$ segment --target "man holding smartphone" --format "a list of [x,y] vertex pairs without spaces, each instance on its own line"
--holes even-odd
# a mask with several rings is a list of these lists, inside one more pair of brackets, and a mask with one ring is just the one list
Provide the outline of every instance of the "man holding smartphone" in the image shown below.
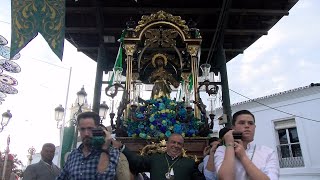
[[[272,149],[265,146],[256,145],[253,141],[254,140],[255,128],[256,128],[254,115],[250,111],[246,110],[242,110],[237,112],[233,115],[232,124],[232,130],[229,130],[223,137],[224,142],[226,146],[220,146],[216,151],[214,156],[215,162],[214,160],[215,165],[218,175],[218,179],[229,180],[248,180],[246,179],[255,180],[279,180],[279,162],[275,151]],[[241,139],[234,139],[234,132],[242,133]]]
[[[110,133],[103,128],[104,136],[104,140],[101,148],[97,149],[93,147],[93,130],[97,128],[100,121],[100,117],[97,113],[93,112],[83,112],[77,116],[77,125],[80,135],[82,142],[80,146],[72,151],[68,157],[63,169],[61,173],[56,180],[65,180],[70,179],[77,180],[84,179],[97,180],[114,179],[116,174],[116,169],[118,162],[120,153],[119,150],[112,147],[110,147],[112,137]],[[100,135],[102,133],[97,133]]]

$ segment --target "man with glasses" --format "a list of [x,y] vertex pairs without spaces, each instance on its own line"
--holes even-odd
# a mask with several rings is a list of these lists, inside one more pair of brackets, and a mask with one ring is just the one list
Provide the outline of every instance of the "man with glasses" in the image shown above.
[[93,148],[92,137],[93,137],[92,130],[96,128],[100,121],[99,115],[93,112],[85,112],[77,115],[77,124],[81,139],[82,143],[78,148],[73,150],[68,157],[65,165],[61,173],[57,179],[57,180],[74,179],[72,180],[85,179],[93,179],[97,180],[108,179],[114,179],[116,174],[116,168],[119,158],[120,151],[110,146],[112,137],[110,133],[104,129],[103,130],[105,134],[104,144],[103,144],[101,149]]
[[[214,155],[214,159],[215,167],[217,171],[218,175],[218,179],[233,180],[279,180],[279,164],[277,156],[275,151],[269,147],[258,145],[253,142],[254,139],[255,129],[256,128],[254,115],[248,110],[242,110],[237,112],[233,115],[232,124],[232,130],[228,130],[223,137],[224,146],[219,146]],[[242,133],[242,137],[238,139],[234,137],[234,131]]]
[[150,155],[143,156],[139,156],[132,152],[124,145],[117,141],[113,140],[113,146],[122,149],[123,154],[128,158],[130,168],[133,173],[150,172],[150,178],[153,180],[176,179],[180,180],[187,180],[198,179],[200,174],[195,165],[195,161],[186,157],[182,156],[184,141],[183,137],[179,134],[172,134],[168,139],[166,146],[166,153],[163,154],[157,153]]

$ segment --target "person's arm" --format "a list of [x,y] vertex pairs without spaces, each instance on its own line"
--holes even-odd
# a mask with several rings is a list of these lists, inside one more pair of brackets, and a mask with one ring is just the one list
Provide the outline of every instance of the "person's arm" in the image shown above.
[[[204,174],[206,180],[215,180],[216,178],[216,173],[213,160],[215,158],[211,157],[208,157],[211,156],[211,152],[210,155],[207,155],[204,159],[203,161],[204,165],[203,175]],[[210,161],[212,161],[212,163],[211,163],[213,167],[212,168],[210,164],[209,166]],[[214,155],[213,153],[212,156]]]
[[267,175],[268,176],[270,180],[278,180],[279,178],[279,172],[280,170],[278,157],[275,151],[272,151],[272,152],[269,156],[267,160],[267,163],[265,168],[263,169],[263,173]]
[[64,166],[59,175],[56,179],[57,180],[65,180],[69,179],[68,163],[70,160],[69,161],[70,157],[69,155],[67,159],[67,160]]
[[213,146],[212,146],[209,152],[209,158],[206,164],[207,164],[205,167],[206,170],[213,172],[215,172],[214,161],[214,154],[217,148],[218,144],[217,144]]
[[35,169],[34,169],[32,165],[29,165],[23,173],[23,180],[37,180],[36,175]]
[[135,174],[143,172],[150,172],[151,160],[151,156],[145,155],[147,156],[141,156],[131,151],[124,145],[120,142],[115,140],[112,140],[112,143],[113,147],[120,149],[122,152],[126,157],[129,163],[130,170]]
[[109,149],[111,142],[112,136],[111,138],[111,133],[105,130],[104,131],[105,135],[106,133],[105,141],[104,145],[103,143],[102,150],[103,150],[100,156],[100,157],[97,168],[98,173],[104,173],[106,171],[109,164]]
[[129,167],[129,163],[126,157],[123,153],[120,153],[119,161],[117,165],[116,172],[116,174],[117,180],[127,180],[131,179],[131,173]]
[[[233,130],[230,130],[224,135],[225,145],[226,146],[223,160],[219,169],[217,167],[218,173],[218,179],[221,180],[234,180],[235,178],[235,172],[234,170],[235,158],[234,141],[233,136],[232,134]],[[216,161],[216,158],[215,159]]]
[[257,168],[254,164],[249,158],[246,154],[245,150],[242,144],[237,142],[235,142],[235,147],[236,145],[235,151],[236,155],[242,164],[247,174],[250,178],[252,180],[270,180],[268,176],[261,171],[261,170]]
[[136,155],[135,153],[131,151],[126,147],[125,147],[123,151],[123,154],[127,157],[129,164],[130,170],[135,173],[148,172],[150,172],[151,167],[150,167],[151,165],[150,160],[151,162],[151,157],[147,155],[145,156]]

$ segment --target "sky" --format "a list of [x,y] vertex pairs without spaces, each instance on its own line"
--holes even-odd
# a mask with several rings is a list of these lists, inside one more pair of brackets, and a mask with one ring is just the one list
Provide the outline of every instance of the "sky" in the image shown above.
[[[11,138],[10,149],[12,153],[18,154],[19,159],[26,164],[28,149],[33,146],[39,153],[44,143],[51,142],[56,145],[60,145],[59,134],[54,117],[54,108],[61,104],[65,107],[70,67],[72,67],[68,104],[67,109],[76,99],[76,94],[83,85],[88,95],[88,101],[92,104],[95,78],[96,63],[85,55],[78,51],[66,40],[62,63],[51,50],[40,34],[34,39],[21,51],[21,58],[15,61],[22,68],[21,72],[16,74],[5,72],[4,73],[18,80],[17,88],[20,93],[13,95],[8,95],[0,107],[0,114],[9,109],[13,116],[7,127],[0,134],[0,152],[6,148],[6,140],[9,133]],[[316,22],[320,19],[320,12],[317,7],[320,7],[320,0],[300,0],[290,11],[288,16],[283,17],[268,33],[257,41],[227,64],[230,89],[251,98],[256,98],[299,87],[308,85],[313,82],[319,84],[320,70],[320,56],[319,51],[320,33],[320,24]],[[11,15],[10,0],[0,0],[0,35],[5,36],[10,43]],[[231,103],[248,100],[230,91]],[[107,101],[106,96],[102,95],[101,101]],[[70,115],[67,114],[67,121]]]

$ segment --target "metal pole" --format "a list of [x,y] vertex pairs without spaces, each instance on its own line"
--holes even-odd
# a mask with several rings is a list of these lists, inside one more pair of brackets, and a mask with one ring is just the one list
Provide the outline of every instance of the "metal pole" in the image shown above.
[[72,149],[78,148],[77,147],[78,133],[77,125],[74,125],[75,130],[74,133],[74,137]]
[[97,61],[96,77],[94,91],[93,106],[93,110],[94,112],[99,113],[99,109],[101,96],[102,85],[103,75],[103,62],[106,58],[105,59],[106,55],[105,53],[103,34],[104,36],[104,28],[103,11],[101,7],[101,1],[95,0],[94,3],[97,9],[96,10],[96,17],[97,29],[99,33],[99,47]]
[[5,180],[5,176],[7,163],[9,150],[10,138],[10,134],[7,139],[7,148],[5,152],[5,159],[3,165],[2,180]]
[[64,112],[64,115],[62,121],[62,125],[60,133],[60,149],[58,158],[58,162],[57,164],[60,168],[60,166],[62,151],[63,137],[65,124],[66,112],[67,107],[68,105],[68,101],[69,91],[71,79],[72,71],[72,67],[70,67],[69,72],[69,76],[67,89],[66,96],[65,105],[64,107],[66,108]]
[[99,49],[98,52],[97,66],[96,71],[96,75],[94,91],[93,107],[93,111],[97,113],[99,113],[99,108],[101,96],[102,87],[103,71],[103,61],[105,58],[105,49],[103,43],[100,43]]
[[229,127],[231,127],[231,120],[232,118],[231,113],[232,113],[230,104],[229,89],[228,83],[227,68],[226,63],[227,65],[225,54],[225,52],[221,44],[220,43],[219,48],[217,53],[218,57],[218,62],[219,60],[221,64],[220,65],[221,80],[222,92],[222,99],[223,113],[227,115],[227,122],[226,126]]

